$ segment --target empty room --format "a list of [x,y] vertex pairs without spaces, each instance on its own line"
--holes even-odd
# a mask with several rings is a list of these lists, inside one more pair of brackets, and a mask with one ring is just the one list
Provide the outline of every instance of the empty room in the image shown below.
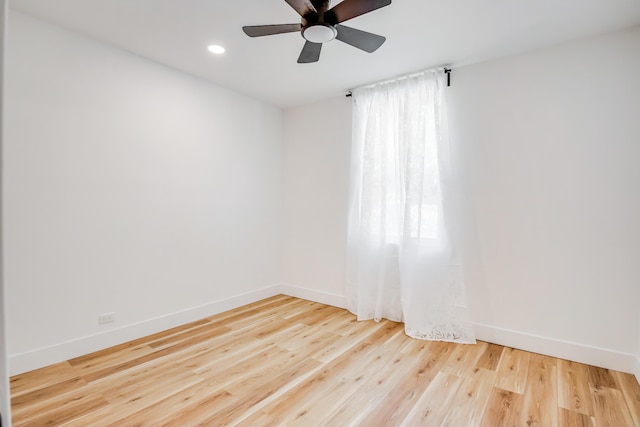
[[0,426],[640,426],[640,3],[636,0],[332,0],[1,0],[1,131]]

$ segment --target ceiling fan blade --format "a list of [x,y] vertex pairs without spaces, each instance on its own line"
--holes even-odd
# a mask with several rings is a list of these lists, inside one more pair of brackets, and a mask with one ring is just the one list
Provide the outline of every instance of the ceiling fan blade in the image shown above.
[[337,34],[336,38],[345,43],[367,52],[371,53],[378,49],[386,40],[386,38],[382,36],[356,29],[342,25],[336,25]]
[[318,13],[310,0],[284,0],[303,17],[313,13]]
[[335,24],[340,23],[391,4],[391,0],[344,0],[325,13],[325,20],[331,20]]
[[297,62],[300,63],[312,63],[318,61],[321,53],[322,43],[315,43],[307,41],[305,44]]
[[253,37],[257,37],[278,34],[294,32],[298,32],[302,30],[302,24],[282,24],[280,25],[271,25],[249,26],[244,26],[243,30],[248,36]]

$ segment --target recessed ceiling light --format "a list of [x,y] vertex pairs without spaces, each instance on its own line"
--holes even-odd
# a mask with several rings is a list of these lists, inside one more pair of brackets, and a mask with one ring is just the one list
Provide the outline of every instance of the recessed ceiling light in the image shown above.
[[225,48],[219,45],[210,45],[209,47],[208,45],[208,49],[211,53],[218,54],[222,54],[226,51]]

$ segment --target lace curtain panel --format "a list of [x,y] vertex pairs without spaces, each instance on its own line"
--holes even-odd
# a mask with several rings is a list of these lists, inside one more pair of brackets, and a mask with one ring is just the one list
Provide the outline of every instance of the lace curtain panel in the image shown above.
[[446,79],[441,71],[430,71],[393,81],[355,90],[353,94],[353,137],[347,265],[347,291],[348,307],[360,320],[381,319],[404,322],[406,334],[414,338],[465,343],[476,343],[465,302],[462,269],[456,253],[454,222],[453,178],[451,174],[447,132],[445,93]]

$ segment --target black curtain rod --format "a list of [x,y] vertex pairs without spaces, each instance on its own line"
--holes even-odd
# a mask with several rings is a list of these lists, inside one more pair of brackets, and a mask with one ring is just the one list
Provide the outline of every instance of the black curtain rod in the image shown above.
[[[447,76],[447,87],[450,87],[451,85],[451,74],[452,70],[449,68],[444,68],[444,72]],[[352,97],[352,93],[350,90],[346,95],[346,97]]]

